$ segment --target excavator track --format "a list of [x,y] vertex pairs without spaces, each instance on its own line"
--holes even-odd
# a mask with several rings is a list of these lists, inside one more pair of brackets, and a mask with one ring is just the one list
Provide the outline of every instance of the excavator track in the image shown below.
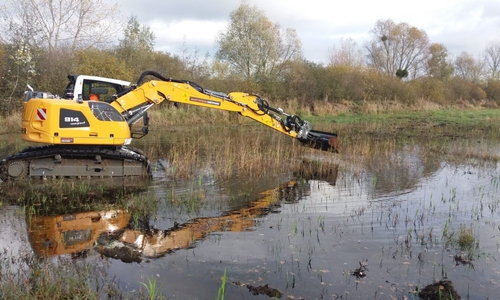
[[87,146],[77,146],[45,145],[47,146],[31,147],[27,148],[18,153],[5,158],[0,163],[0,179],[4,181],[31,178],[71,178],[94,177],[143,177],[150,176],[149,162],[142,150],[123,146],[119,147]]

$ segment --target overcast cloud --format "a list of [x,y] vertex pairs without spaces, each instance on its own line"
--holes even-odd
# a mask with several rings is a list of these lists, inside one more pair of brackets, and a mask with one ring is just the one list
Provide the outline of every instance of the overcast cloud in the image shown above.
[[[378,19],[392,19],[395,23],[405,22],[426,32],[432,43],[443,43],[453,57],[464,51],[478,57],[491,42],[500,42],[500,0],[429,0],[411,1],[389,0],[349,0],[345,1],[329,0],[309,0],[305,1],[287,0],[248,0],[249,5],[254,5],[264,11],[269,20],[285,28],[294,28],[303,44],[303,51],[306,59],[317,62],[326,62],[329,51],[333,46],[338,45],[341,38],[352,38],[361,46],[370,39],[370,32]],[[185,48],[192,53],[197,49],[201,57],[209,52],[212,57],[215,53],[215,40],[219,33],[227,28],[230,14],[242,3],[238,0],[122,0],[118,2],[125,22],[132,15],[136,16],[140,23],[149,26],[156,36],[156,49],[180,55],[181,49]]]

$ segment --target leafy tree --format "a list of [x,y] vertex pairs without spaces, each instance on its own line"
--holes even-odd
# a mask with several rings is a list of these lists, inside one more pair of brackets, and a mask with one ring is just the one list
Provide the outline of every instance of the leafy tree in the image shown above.
[[254,6],[251,6],[244,2],[230,14],[230,23],[225,32],[220,33],[216,41],[218,49],[215,57],[223,62],[227,62],[231,68],[245,80],[265,81],[266,80],[275,80],[281,76],[287,63],[301,57],[301,43],[294,29],[283,29],[277,24],[272,23],[265,15],[263,11]]
[[368,57],[369,65],[375,69],[390,76],[394,76],[398,73],[400,77],[408,73],[413,78],[420,74],[427,52],[429,41],[427,34],[422,30],[404,23],[395,24],[391,19],[377,21],[375,27],[372,31],[372,40],[366,46],[368,53]]
[[135,16],[131,16],[123,32],[125,38],[119,40],[119,44],[116,50],[118,58],[119,57],[128,65],[134,68],[134,73],[139,73],[145,70],[148,60],[150,59],[154,49],[155,37],[149,26],[143,25],[140,24]]
[[448,51],[444,45],[437,43],[432,43],[429,48],[429,57],[426,63],[427,74],[435,78],[442,80],[446,80],[450,78],[454,71],[453,65],[447,61],[448,55]]
[[454,61],[455,70],[455,74],[460,77],[470,81],[474,83],[478,83],[482,79],[482,75],[484,67],[484,63],[482,61],[476,60],[473,56],[466,52],[462,52]]
[[489,69],[491,79],[500,79],[500,41],[498,41],[490,44],[485,50],[485,61]]
[[135,16],[131,16],[124,31],[124,38],[119,41],[119,48],[124,49],[128,49],[132,50],[152,52],[154,48],[155,40],[155,35],[151,30],[149,26],[143,25],[140,24]]

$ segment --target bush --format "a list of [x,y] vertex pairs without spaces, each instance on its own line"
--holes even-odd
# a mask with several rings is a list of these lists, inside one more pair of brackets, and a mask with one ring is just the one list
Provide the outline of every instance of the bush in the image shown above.
[[350,100],[354,101],[363,100],[365,92],[364,77],[365,72],[360,68],[350,68],[349,72],[345,72],[342,77],[342,85],[344,88],[344,98],[340,100]]
[[489,80],[485,89],[485,91],[489,100],[492,100],[497,102],[497,104],[500,104],[500,80]]
[[482,88],[471,82],[463,78],[459,77],[454,77],[449,81],[452,96],[451,100],[455,102],[459,100],[471,101],[484,100],[487,98],[486,92]]
[[367,88],[365,94],[365,100],[370,101],[397,101],[406,104],[413,104],[416,98],[413,86],[407,82],[403,81],[398,78],[393,76],[389,76],[373,71],[367,71],[365,78],[364,83]]
[[422,99],[434,102],[442,105],[447,104],[451,101],[450,96],[449,90],[445,83],[438,79],[431,77],[425,77],[420,79],[415,82],[416,88],[419,92],[419,95]]

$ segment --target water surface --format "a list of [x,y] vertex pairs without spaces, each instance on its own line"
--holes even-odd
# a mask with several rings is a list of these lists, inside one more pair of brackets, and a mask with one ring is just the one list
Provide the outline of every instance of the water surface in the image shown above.
[[[72,257],[77,265],[93,264],[107,278],[114,280],[123,291],[133,293],[145,288],[142,283],[154,278],[159,292],[167,299],[216,299],[222,276],[226,272],[226,299],[268,299],[268,295],[254,295],[252,287],[267,286],[269,291],[278,290],[283,293],[282,298],[307,299],[417,299],[419,289],[442,279],[451,280],[462,299],[495,299],[500,287],[499,247],[500,243],[500,195],[499,191],[500,171],[498,141],[482,141],[481,146],[458,151],[457,145],[447,141],[441,145],[448,150],[441,153],[427,151],[429,144],[412,140],[387,147],[379,143],[371,144],[370,155],[355,158],[348,154],[304,154],[300,159],[324,161],[322,175],[285,172],[254,176],[222,178],[211,163],[202,163],[190,178],[182,180],[171,176],[173,162],[162,160],[161,151],[155,152],[155,177],[129,200],[138,202],[115,205],[76,207],[65,213],[30,214],[22,206],[2,205],[0,215],[1,224],[0,247],[4,249],[2,256],[15,256],[27,249],[42,257]],[[465,246],[460,243],[460,232],[471,232],[474,243]],[[181,141],[185,135],[169,132],[169,141]],[[138,204],[152,199],[156,204],[143,208]],[[163,144],[146,143],[142,146],[154,148]],[[199,142],[206,132],[196,130]],[[190,139],[196,140],[196,133],[191,133]]]

